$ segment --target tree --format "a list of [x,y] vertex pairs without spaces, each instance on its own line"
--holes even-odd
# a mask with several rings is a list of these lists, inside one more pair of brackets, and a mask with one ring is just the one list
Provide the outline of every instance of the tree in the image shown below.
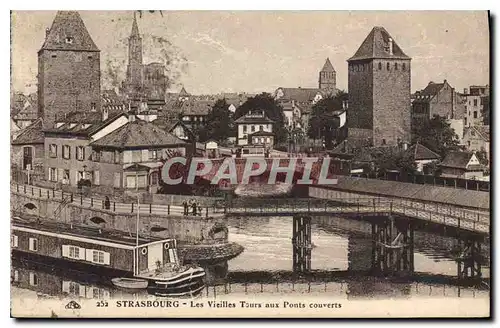
[[417,167],[411,153],[398,148],[390,147],[383,147],[375,149],[372,153],[376,170],[380,173],[384,174],[390,170],[396,170],[405,175],[412,174],[416,173]]
[[417,142],[440,155],[444,159],[449,151],[459,151],[463,149],[459,144],[459,139],[455,132],[445,118],[437,115],[435,115],[432,119],[426,120],[420,124],[413,126],[412,133],[412,141]]
[[205,122],[205,125],[198,130],[199,135],[199,139],[201,142],[205,142],[211,138],[219,143],[226,141],[230,135],[231,129],[230,113],[228,109],[228,105],[225,99],[221,99],[216,101],[208,115]]
[[284,125],[285,120],[282,106],[277,102],[271,94],[267,93],[264,93],[248,98],[247,101],[237,108],[234,114],[234,118],[235,120],[249,112],[251,110],[255,110],[259,109],[263,110],[266,116],[270,119],[274,121],[273,127],[273,131],[275,135],[275,143],[281,143],[287,140],[287,131]]
[[334,96],[328,96],[322,99],[312,106],[312,110],[311,117],[309,121],[308,136],[312,138],[324,138],[326,148],[330,148],[332,147],[335,131],[336,120],[333,111],[342,110],[344,101],[348,101],[348,96],[346,92],[341,91]]

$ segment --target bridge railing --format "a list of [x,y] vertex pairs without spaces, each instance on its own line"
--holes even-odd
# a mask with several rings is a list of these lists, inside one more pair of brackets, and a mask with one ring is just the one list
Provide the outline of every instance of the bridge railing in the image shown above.
[[216,212],[231,214],[261,214],[269,215],[274,213],[279,214],[288,214],[290,215],[303,213],[316,214],[320,213],[331,214],[347,214],[351,213],[366,214],[374,214],[389,213],[412,217],[419,219],[456,227],[468,230],[489,233],[489,216],[477,212],[474,216],[464,212],[453,212],[436,209],[435,207],[427,208],[423,208],[419,206],[409,206],[402,203],[388,200],[355,198],[336,201],[320,199],[269,199],[264,202],[261,200],[254,200],[234,201],[226,204],[222,203],[215,207]]
[[[175,216],[184,216],[184,207],[177,205],[170,205],[143,203],[138,206],[137,202],[125,203],[110,201],[108,204],[105,199],[100,197],[87,197],[82,194],[76,194],[64,192],[63,191],[28,185],[24,185],[13,183],[11,186],[11,193],[23,195],[36,199],[52,199],[59,202],[64,202],[81,207],[126,214],[137,213],[138,209],[140,214],[147,214]],[[214,207],[205,206],[197,208],[196,216],[202,216],[206,217],[215,214]],[[193,217],[193,211],[190,205],[188,215]]]

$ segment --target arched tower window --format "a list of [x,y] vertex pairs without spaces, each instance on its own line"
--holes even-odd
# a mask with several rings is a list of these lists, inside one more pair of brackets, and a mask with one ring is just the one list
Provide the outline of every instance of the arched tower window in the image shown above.
[[379,62],[378,65],[378,69],[381,70],[382,70],[382,63]]
[[398,63],[395,63],[395,70],[398,70]]
[[390,63],[387,63],[387,70],[390,70]]
[[406,68],[406,66],[404,62],[402,65],[402,70],[404,71]]

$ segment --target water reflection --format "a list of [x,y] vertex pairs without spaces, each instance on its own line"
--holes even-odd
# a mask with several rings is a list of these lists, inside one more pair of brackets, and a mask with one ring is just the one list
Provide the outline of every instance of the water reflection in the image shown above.
[[[245,252],[230,261],[206,267],[206,287],[197,294],[187,296],[214,299],[222,299],[227,296],[266,295],[272,294],[277,295],[303,294],[320,295],[342,299],[367,298],[452,297],[489,297],[488,289],[468,288],[453,285],[453,278],[457,272],[457,267],[450,250],[455,241],[451,238],[438,237],[422,232],[415,232],[415,275],[405,280],[372,276],[370,272],[371,262],[371,226],[363,221],[323,217],[313,218],[312,239],[314,246],[312,253],[312,273],[300,275],[292,272],[292,228],[290,219],[281,217],[246,218],[228,218],[229,240],[245,247]],[[14,258],[12,262],[11,277],[14,297],[25,292],[31,292],[38,297],[105,299],[142,299],[159,296],[150,290],[129,291],[116,288],[111,282],[110,278],[26,261]],[[488,270],[483,269],[483,275],[488,276]]]

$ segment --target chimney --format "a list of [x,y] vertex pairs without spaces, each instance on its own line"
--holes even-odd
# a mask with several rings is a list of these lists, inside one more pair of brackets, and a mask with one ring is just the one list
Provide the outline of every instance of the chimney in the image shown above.
[[389,38],[389,54],[392,55],[393,55],[393,42],[392,38]]

